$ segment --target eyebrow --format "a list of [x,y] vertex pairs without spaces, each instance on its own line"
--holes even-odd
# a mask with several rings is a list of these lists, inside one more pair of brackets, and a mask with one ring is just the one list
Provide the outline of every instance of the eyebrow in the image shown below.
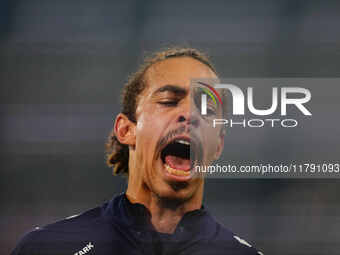
[[173,85],[170,84],[163,86],[156,90],[153,94],[153,96],[159,94],[159,93],[170,92],[176,95],[177,96],[183,96],[187,94],[188,92],[187,90],[177,85]]

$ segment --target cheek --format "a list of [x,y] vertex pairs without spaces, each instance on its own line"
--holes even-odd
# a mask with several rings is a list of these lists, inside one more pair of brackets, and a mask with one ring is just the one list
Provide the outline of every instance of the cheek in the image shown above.
[[136,134],[137,138],[140,138],[145,140],[152,141],[153,139],[159,131],[160,129],[160,120],[157,118],[151,116],[151,114],[141,114],[139,118],[137,123],[136,130]]
[[136,147],[138,154],[143,155],[150,160],[154,158],[156,151],[156,146],[158,142],[161,138],[164,127],[164,124],[161,118],[157,118],[155,114],[148,114],[146,113],[139,116],[136,128]]
[[219,133],[220,131],[209,126],[209,127],[202,128],[202,132],[201,132],[203,140],[202,138],[202,140],[204,148],[204,158],[206,163],[208,164],[212,162],[215,158],[218,147],[220,137]]
[[[138,120],[136,128],[136,139],[137,137],[136,144],[136,149],[143,148],[149,144],[150,143],[150,139],[149,138],[151,137],[149,124],[150,126],[150,120],[147,118],[145,118],[145,115],[141,115],[138,119]],[[139,151],[142,152],[143,152],[143,150]]]
[[206,151],[207,149],[206,158],[206,162],[209,163],[214,159],[214,156],[216,152],[216,145],[212,142],[208,142],[207,144]]
[[167,122],[168,118],[168,114],[163,111],[158,107],[154,105],[144,105],[143,109],[138,117],[137,128],[137,132],[142,133],[145,137],[146,135],[149,140],[159,139],[159,133],[160,135],[169,123]]

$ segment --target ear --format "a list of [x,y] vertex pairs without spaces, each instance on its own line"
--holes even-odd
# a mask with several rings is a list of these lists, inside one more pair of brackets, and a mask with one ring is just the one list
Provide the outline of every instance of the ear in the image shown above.
[[115,120],[114,127],[114,131],[117,138],[120,143],[133,146],[135,145],[136,137],[135,132],[136,128],[136,124],[134,122],[130,121],[128,117],[124,114],[120,113],[121,114],[118,114]]
[[219,135],[217,145],[217,149],[215,155],[215,160],[219,159],[219,158],[221,155],[223,151],[224,147],[224,132],[221,132]]

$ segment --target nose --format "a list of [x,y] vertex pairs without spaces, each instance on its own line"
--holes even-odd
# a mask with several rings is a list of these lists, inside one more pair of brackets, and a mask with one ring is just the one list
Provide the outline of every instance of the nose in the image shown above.
[[181,107],[177,118],[177,122],[191,126],[196,127],[196,128],[199,127],[199,117],[197,114],[197,110],[196,112],[194,108],[190,108],[192,107],[190,102],[187,103]]

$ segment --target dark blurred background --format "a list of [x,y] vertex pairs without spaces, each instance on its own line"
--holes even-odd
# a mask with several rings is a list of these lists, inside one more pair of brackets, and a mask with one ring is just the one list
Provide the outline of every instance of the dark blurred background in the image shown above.
[[[340,77],[340,1],[159,1],[98,1],[6,0],[0,2],[0,121],[1,161],[0,170],[0,254],[8,254],[22,235],[31,229],[64,218],[100,204],[126,188],[126,179],[111,176],[111,170],[105,166],[104,143],[119,109],[119,93],[129,74],[135,70],[144,55],[151,51],[173,45],[191,46],[204,50],[210,55],[222,77],[290,77],[331,78]],[[340,230],[339,179],[213,179],[206,181],[205,204],[220,221],[266,254],[340,254]],[[312,96],[319,103],[313,106],[313,121],[306,122],[302,128],[287,132],[278,130],[266,133],[232,131],[226,139],[226,150],[235,159],[247,161],[282,157],[284,160],[301,157],[293,151],[299,145],[299,152],[306,148],[305,160],[319,159],[339,161],[340,123],[338,119],[338,87],[332,86],[325,92],[321,86]]]

